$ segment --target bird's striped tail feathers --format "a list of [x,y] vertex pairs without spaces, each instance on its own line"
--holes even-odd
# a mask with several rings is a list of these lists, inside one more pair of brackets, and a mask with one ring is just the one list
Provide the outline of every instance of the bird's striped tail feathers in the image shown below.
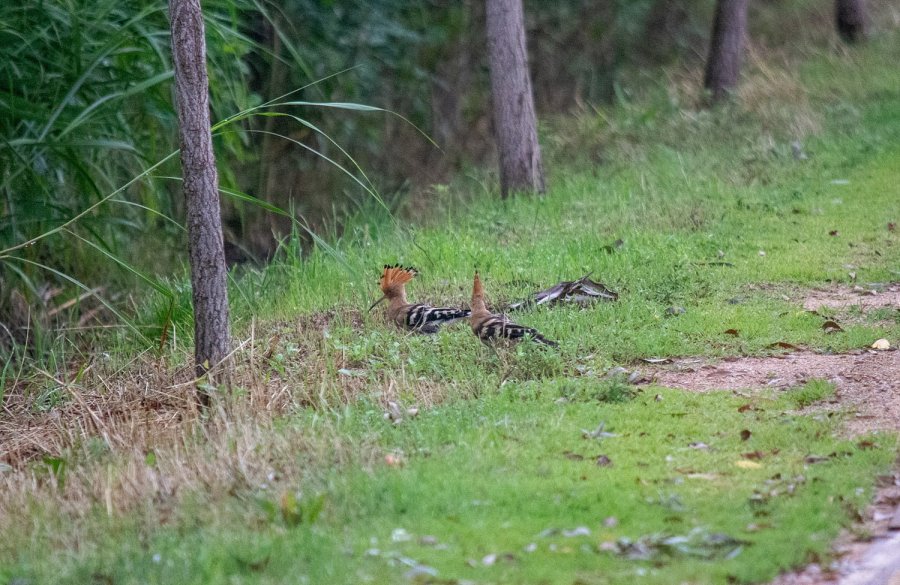
[[549,339],[548,339],[541,334],[536,331],[532,331],[530,334],[533,341],[540,344],[550,347],[559,347],[558,343]]

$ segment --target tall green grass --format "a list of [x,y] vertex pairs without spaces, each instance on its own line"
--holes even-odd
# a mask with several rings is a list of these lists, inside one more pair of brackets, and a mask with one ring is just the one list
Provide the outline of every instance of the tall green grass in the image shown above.
[[[171,94],[172,71],[169,47],[169,26],[165,4],[137,0],[88,2],[76,1],[5,3],[0,8],[0,191],[3,203],[0,218],[0,315],[13,326],[11,338],[22,344],[27,329],[32,349],[39,355],[43,349],[34,341],[56,326],[78,324],[79,317],[100,314],[99,322],[128,324],[125,294],[149,283],[155,291],[163,288],[145,275],[172,267],[172,259],[180,257],[183,239],[177,221],[183,207],[177,186],[153,176],[175,174],[176,121]],[[254,2],[215,1],[205,4],[213,115],[220,120],[254,102],[249,75],[241,59],[257,46],[241,23],[262,6]],[[224,185],[234,181],[227,162],[245,155],[248,139],[232,133],[218,138]],[[8,351],[10,339],[4,339],[1,346]],[[29,318],[19,313],[28,306]]]
[[[169,313],[179,291],[154,274],[180,268],[185,233],[179,222],[182,211],[177,163],[176,118],[172,103],[168,21],[164,4],[133,0],[129,2],[60,2],[5,4],[0,8],[0,188],[3,199],[0,229],[0,315],[8,325],[0,342],[4,357],[26,355],[13,349],[19,343],[40,362],[48,352],[97,324],[119,326],[152,345],[154,333],[168,328],[167,317],[149,325],[137,325],[129,294],[159,294]],[[341,169],[372,197],[379,199],[366,175],[337,143],[308,121],[286,110],[316,105],[373,111],[377,109],[354,104],[296,102],[260,104],[246,60],[252,51],[256,58],[282,59],[255,40],[255,27],[273,26],[269,8],[258,1],[225,0],[204,4],[215,138],[223,196],[234,206],[259,206],[269,213],[289,214],[239,190],[234,168],[254,155],[250,147],[262,132],[296,143],[340,167],[324,152],[282,134],[263,130],[266,120],[278,115],[311,130],[355,166]],[[53,331],[62,326],[69,332],[61,337]]]

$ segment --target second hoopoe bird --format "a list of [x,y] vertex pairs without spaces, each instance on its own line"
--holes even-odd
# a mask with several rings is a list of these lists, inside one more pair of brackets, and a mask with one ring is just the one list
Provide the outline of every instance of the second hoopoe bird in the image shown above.
[[422,333],[431,334],[436,333],[442,325],[448,324],[466,318],[470,315],[470,311],[462,309],[450,308],[436,308],[423,303],[409,303],[406,296],[405,284],[411,281],[418,273],[414,268],[397,265],[385,265],[379,283],[383,296],[370,307],[369,312],[386,299],[389,303],[387,311],[388,319],[402,328]]
[[483,342],[490,345],[503,340],[517,341],[524,338],[529,337],[535,342],[557,348],[558,344],[546,338],[533,328],[523,326],[513,323],[505,315],[495,315],[488,310],[485,304],[483,287],[477,270],[474,277],[471,305],[470,323],[474,334]]

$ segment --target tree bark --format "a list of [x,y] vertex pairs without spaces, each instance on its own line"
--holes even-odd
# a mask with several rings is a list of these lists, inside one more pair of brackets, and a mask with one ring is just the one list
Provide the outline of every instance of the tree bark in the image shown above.
[[746,34],[748,0],[717,0],[715,19],[705,75],[704,87],[711,92],[712,101],[716,102],[727,96],[737,85],[740,75],[744,38]]
[[[170,0],[171,35],[175,76],[175,95],[179,121],[184,194],[186,201],[186,213],[195,331],[195,369],[198,377],[204,376],[214,367],[222,363],[228,354],[230,345],[226,268],[216,167],[211,134],[204,26],[199,0]],[[209,394],[200,390],[199,397],[203,406],[209,403]]]
[[837,30],[844,41],[848,43],[855,43],[864,39],[867,33],[868,25],[868,21],[865,0],[836,0],[835,8],[836,24]]
[[505,198],[510,192],[521,191],[544,192],[545,186],[540,147],[537,139],[536,120],[532,87],[528,66],[522,0],[487,0],[486,12],[488,55],[494,118],[494,127],[499,155],[501,187],[501,196]]

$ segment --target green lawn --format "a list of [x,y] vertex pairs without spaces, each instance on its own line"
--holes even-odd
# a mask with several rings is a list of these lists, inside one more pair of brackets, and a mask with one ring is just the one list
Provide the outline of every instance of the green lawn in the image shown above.
[[[873,475],[891,463],[895,441],[883,436],[876,446],[831,438],[833,423],[789,414],[790,400],[736,398],[722,393],[695,395],[683,392],[648,390],[622,403],[605,403],[589,398],[558,403],[564,383],[547,390],[539,385],[511,383],[488,397],[437,407],[397,426],[383,419],[380,410],[364,402],[340,415],[325,430],[363,451],[373,448],[380,456],[352,455],[341,465],[311,470],[304,484],[252,490],[222,500],[196,496],[167,526],[92,518],[103,525],[77,552],[57,553],[51,562],[34,550],[18,550],[19,568],[6,575],[35,575],[36,582],[203,583],[396,583],[414,567],[435,572],[434,582],[521,583],[629,583],[642,574],[642,581],[664,584],[673,582],[716,583],[766,580],[779,570],[827,553],[829,540],[871,496]],[[320,431],[310,415],[290,421],[308,434]],[[612,437],[584,438],[602,422]],[[319,504],[323,509],[310,525],[302,515]],[[403,463],[392,467],[379,458],[383,452]],[[806,463],[810,454],[828,457],[824,462]],[[644,542],[644,548],[628,548],[626,540]],[[744,442],[740,435],[745,428],[753,434]],[[673,537],[688,537],[687,542],[665,541]]]
[[[826,335],[822,317],[802,310],[802,289],[837,282],[883,283],[900,279],[900,235],[887,229],[900,215],[900,46],[895,35],[850,54],[812,58],[799,72],[820,131],[795,138],[790,129],[791,103],[773,101],[780,113],[769,116],[734,105],[715,112],[694,112],[656,94],[578,121],[609,149],[605,165],[578,161],[555,167],[547,197],[499,202],[473,178],[464,178],[433,194],[439,214],[420,224],[398,227],[370,208],[353,220],[330,251],[320,247],[303,256],[290,245],[271,267],[237,276],[232,295],[236,335],[242,342],[240,388],[221,399],[222,407],[175,441],[117,450],[87,440],[25,470],[0,470],[0,582],[21,583],[607,583],[719,583],[767,581],[779,571],[828,554],[830,541],[872,497],[874,478],[896,459],[897,437],[840,438],[840,417],[799,416],[794,410],[831,395],[829,384],[817,380],[792,392],[742,396],[631,388],[605,371],[650,356],[763,354],[777,340],[833,352],[866,346],[881,336],[900,343],[898,319],[845,319],[843,333]],[[516,316],[561,344],[555,351],[524,344],[495,356],[461,324],[432,337],[409,336],[385,324],[382,313],[364,314],[375,293],[379,265],[397,262],[415,265],[423,272],[409,287],[411,298],[465,305],[475,267],[481,271],[490,300],[498,304],[588,271],[621,294],[620,301],[587,308],[539,309]],[[110,339],[110,362],[72,380],[73,388],[117,382],[135,344]],[[183,340],[189,338],[188,292],[183,284],[175,331],[158,362],[172,368],[188,359]],[[548,126],[544,137],[560,151],[591,149],[591,141]],[[397,425],[384,418],[388,400],[421,411]],[[260,396],[287,396],[275,413],[245,404]],[[143,322],[158,325],[168,306],[150,301]],[[43,387],[50,404],[71,400],[53,384]],[[801,137],[807,160],[792,157],[790,142]],[[614,436],[585,437],[601,425]]]

